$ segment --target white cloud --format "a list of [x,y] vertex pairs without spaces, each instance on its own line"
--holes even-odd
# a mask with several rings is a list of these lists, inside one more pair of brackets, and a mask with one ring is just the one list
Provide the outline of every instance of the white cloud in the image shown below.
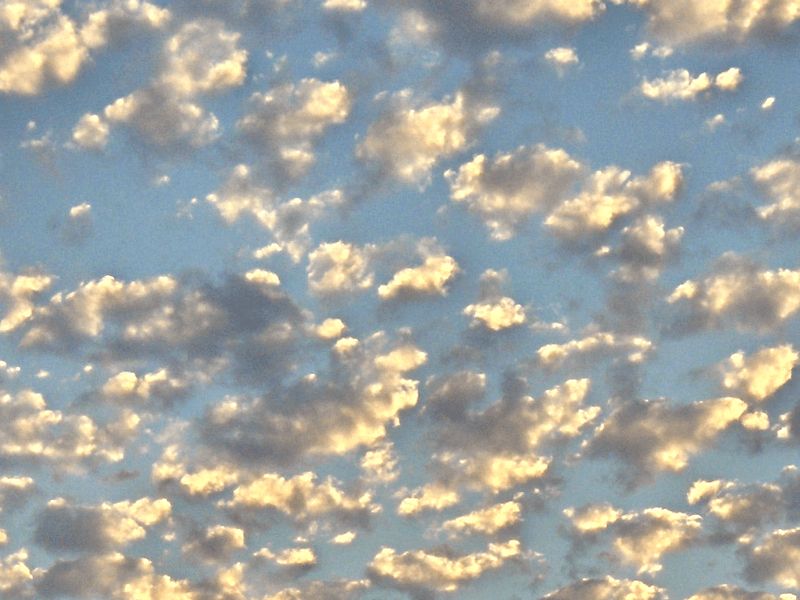
[[370,268],[371,255],[374,247],[368,246],[361,248],[353,244],[341,241],[320,244],[317,248],[309,253],[307,271],[309,288],[313,293],[321,295],[352,293],[369,289],[373,284],[374,275]]
[[729,392],[742,395],[757,402],[763,401],[771,396],[792,378],[792,369],[800,362],[800,354],[796,352],[791,344],[779,345],[781,346],[763,348],[748,356],[741,352],[734,353],[722,364],[722,385]]
[[403,268],[394,274],[389,282],[378,287],[378,295],[381,300],[407,299],[422,296],[443,296],[447,294],[448,285],[459,272],[459,266],[453,258],[444,254],[425,254],[424,261],[420,266]]
[[796,589],[800,588],[800,528],[793,529],[778,529],[766,535],[759,543],[747,548],[744,553],[746,562],[745,575],[750,581],[770,581],[784,587]]
[[486,551],[454,557],[422,550],[407,551],[398,554],[394,549],[383,547],[373,558],[368,567],[369,575],[395,587],[412,590],[417,589],[450,592],[457,591],[462,584],[481,577],[486,571],[498,569],[507,562],[521,557],[522,553],[519,540],[510,540],[504,543],[490,544]]
[[666,591],[662,588],[639,581],[626,579],[620,580],[610,576],[606,576],[602,578],[584,579],[570,584],[544,596],[542,600],[573,600],[579,598],[583,600],[667,600]]
[[794,157],[788,157],[771,160],[750,170],[751,177],[769,203],[756,208],[759,217],[769,222],[779,225],[783,224],[796,225],[800,220],[800,194],[797,189],[800,184],[800,160]]
[[521,147],[510,153],[498,153],[492,160],[480,153],[456,171],[446,171],[445,176],[449,183],[451,200],[465,203],[468,209],[478,215],[490,230],[492,238],[505,241],[516,234],[532,214],[549,210],[557,204],[577,180],[583,169],[582,165],[563,150],[538,145],[533,147]]
[[580,63],[577,53],[574,48],[568,47],[556,47],[547,51],[544,56],[545,60],[560,74],[565,73],[567,69]]
[[605,352],[627,354],[626,360],[632,363],[642,363],[654,347],[650,340],[639,336],[619,335],[609,332],[598,332],[587,336],[581,339],[572,340],[562,344],[548,344],[539,348],[537,354],[540,364],[547,368],[557,368],[573,356]]
[[356,152],[357,158],[375,165],[385,175],[406,183],[424,186],[429,183],[432,169],[440,159],[449,157],[466,149],[472,145],[480,128],[494,119],[500,111],[497,107],[478,104],[462,92],[458,92],[453,99],[446,98],[439,102],[420,103],[412,100],[408,91],[396,94],[392,99],[392,106],[369,127]]
[[453,535],[476,533],[491,535],[517,524],[522,520],[522,512],[520,504],[516,500],[494,505],[445,521],[442,526],[443,530]]
[[739,68],[733,67],[714,76],[704,72],[695,76],[685,69],[678,69],[667,72],[663,77],[650,80],[643,80],[639,88],[640,93],[646,98],[667,103],[674,100],[687,101],[695,100],[700,95],[709,92],[714,88],[727,92],[735,91],[744,79]]
[[426,484],[426,485],[411,492],[411,494],[402,499],[398,506],[397,513],[402,516],[413,516],[425,510],[433,510],[440,511],[456,504],[460,501],[460,496],[456,491],[442,485],[436,484]]
[[367,6],[366,0],[324,0],[322,7],[325,10],[331,11],[354,12],[359,12],[365,9]]
[[72,134],[72,140],[78,146],[85,149],[98,150],[103,149],[107,145],[110,129],[108,123],[101,118],[98,114],[86,113],[80,119],[73,129]]

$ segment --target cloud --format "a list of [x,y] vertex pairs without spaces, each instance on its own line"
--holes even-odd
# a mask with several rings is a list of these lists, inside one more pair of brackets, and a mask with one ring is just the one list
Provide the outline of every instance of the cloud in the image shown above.
[[577,598],[584,600],[667,600],[667,595],[664,589],[635,580],[625,579],[621,580],[608,576],[602,578],[586,579],[580,580],[545,595],[541,600],[571,600]]
[[163,368],[156,371],[139,375],[131,371],[121,371],[112,376],[102,385],[101,392],[105,397],[124,404],[133,401],[133,405],[145,403],[151,399],[156,399],[166,405],[188,396],[191,390],[191,383],[185,378],[175,375],[168,369]]
[[349,115],[352,101],[351,94],[340,81],[324,82],[314,78],[305,78],[296,83],[281,84],[263,93],[255,93],[250,97],[248,111],[237,123],[237,128],[257,147],[267,152],[270,159],[281,175],[290,178],[297,178],[305,174],[315,161],[314,148],[315,142],[332,126],[345,122]]
[[382,440],[391,425],[397,425],[402,412],[416,405],[418,398],[417,381],[403,375],[425,363],[427,355],[412,344],[400,344],[384,354],[385,336],[377,334],[363,342],[350,338],[343,338],[335,344],[332,353],[332,370],[329,375],[305,377],[286,387],[282,394],[272,393],[252,400],[232,397],[219,401],[206,413],[201,422],[202,438],[214,452],[222,452],[237,462],[290,464],[303,457],[343,455],[363,446],[370,446]]
[[391,96],[389,106],[379,118],[369,126],[365,136],[356,148],[356,156],[376,168],[381,175],[395,179],[407,184],[415,184],[424,188],[430,183],[431,171],[440,159],[447,158],[465,150],[473,144],[479,130],[499,114],[498,107],[482,104],[460,90],[453,98],[445,98],[439,102],[423,103],[411,97],[411,92],[407,90]]
[[537,356],[540,365],[548,369],[556,369],[561,367],[564,363],[577,356],[612,354],[623,354],[625,360],[631,363],[642,363],[653,348],[653,343],[649,340],[640,336],[619,335],[609,332],[598,332],[587,336],[581,339],[572,340],[562,344],[548,344],[541,347],[537,350]]
[[757,208],[757,213],[760,218],[775,225],[793,227],[800,224],[800,195],[797,190],[800,185],[800,159],[790,156],[769,161],[752,169],[750,175],[753,181],[769,203]]
[[328,243],[320,244],[317,248],[309,253],[307,269],[309,290],[318,295],[324,295],[354,293],[368,289],[373,285],[374,274],[370,268],[371,252],[372,246],[360,247],[353,244],[341,241]]
[[630,401],[615,409],[595,431],[593,437],[584,444],[585,453],[590,456],[621,458],[620,477],[627,485],[632,486],[651,480],[660,472],[679,472],[685,469],[691,457],[707,447],[726,429],[745,413],[747,405],[739,398],[726,397],[693,402],[685,405],[672,405],[663,399]]
[[[520,378],[511,378],[504,383],[504,397],[480,411],[471,411],[464,400],[477,397],[481,390],[483,379],[464,372],[449,379],[435,380],[429,383],[429,404],[435,407],[429,415],[437,421],[432,437],[440,452],[433,457],[437,464],[456,481],[497,493],[543,476],[547,471],[552,459],[543,452],[549,443],[576,437],[600,412],[599,407],[583,405],[591,387],[588,379],[569,380],[548,390],[536,399],[524,393],[528,383]],[[480,446],[473,443],[477,438],[482,440]]]
[[724,538],[739,537],[745,534],[752,535],[757,529],[766,524],[793,523],[800,515],[800,474],[794,464],[785,467],[777,481],[746,484],[738,481],[716,480],[709,481],[701,480],[694,482],[687,494],[687,499],[690,504],[698,504],[705,507],[706,511],[719,522],[722,534],[729,534]]
[[288,479],[274,473],[267,473],[248,483],[241,484],[234,489],[232,499],[223,503],[227,508],[234,509],[259,510],[270,509],[279,511],[297,524],[321,517],[331,515],[348,522],[361,522],[378,509],[367,492],[359,496],[351,496],[342,491],[330,477],[321,483],[316,483],[316,475],[310,472],[306,472]]
[[521,522],[522,518],[521,506],[516,500],[489,506],[446,521],[442,524],[442,530],[447,532],[451,535],[456,536],[465,534],[478,533],[486,535],[493,535],[500,531],[505,530]]
[[21,274],[15,274],[0,270],[0,298],[6,306],[5,313],[0,321],[0,333],[8,333],[17,329],[23,324],[30,319],[33,314],[36,298],[51,286],[55,278],[43,273],[32,271]]
[[451,201],[465,203],[469,211],[477,214],[488,228],[494,240],[507,240],[517,234],[532,214],[549,210],[557,204],[577,180],[584,167],[563,150],[555,149],[540,144],[533,147],[522,146],[511,152],[498,154],[491,160],[481,153],[455,171],[449,170],[444,174],[449,183]]
[[457,262],[450,256],[443,254],[426,254],[423,262],[420,266],[404,268],[394,274],[389,282],[378,287],[378,295],[381,300],[407,300],[422,296],[445,296],[448,290],[447,286],[458,273],[459,269]]
[[301,588],[296,587],[284,589],[273,595],[266,596],[263,600],[355,600],[363,596],[364,592],[370,587],[370,580],[309,581]]
[[16,552],[7,554],[0,559],[0,598],[16,599],[33,598],[33,593],[30,585],[34,576],[32,571],[26,562],[28,558],[28,552],[23,548]]
[[171,513],[171,503],[164,498],[153,500],[146,497],[132,502],[127,500],[115,503],[106,502],[93,506],[73,506],[61,498],[49,501],[45,509],[36,516],[36,525],[33,538],[38,544],[50,551],[61,552],[82,552],[97,553],[121,547],[145,538],[148,528],[166,519]]
[[102,597],[111,600],[137,600],[141,598],[167,598],[171,600],[200,600],[199,596],[192,588],[191,584],[185,580],[174,580],[169,576],[156,573],[150,559],[128,557],[117,552],[85,556],[74,560],[58,561],[44,572],[35,584],[37,597],[52,598],[77,598]]
[[488,269],[480,276],[480,294],[478,303],[468,305],[463,309],[462,314],[472,317],[470,327],[480,327],[492,332],[496,332],[524,324],[527,319],[525,308],[517,303],[511,298],[502,294],[502,287],[507,283],[508,275],[506,270],[497,271],[493,269]]
[[733,354],[720,366],[722,373],[722,386],[728,392],[742,396],[757,402],[761,402],[769,398],[792,378],[792,370],[800,361],[800,356],[790,343],[778,346],[762,348],[749,356],[742,351]]
[[369,576],[379,584],[414,593],[439,591],[444,592],[453,592],[458,590],[462,584],[480,578],[485,572],[498,569],[508,562],[521,558],[522,551],[518,540],[510,540],[504,543],[490,544],[486,551],[458,556],[422,550],[407,551],[398,554],[394,549],[383,547],[373,558],[368,567]]
[[674,44],[690,44],[711,41],[722,41],[728,43],[746,43],[749,38],[756,37],[767,39],[791,26],[800,16],[795,4],[790,0],[779,0],[765,4],[759,0],[744,0],[740,2],[730,2],[726,0],[711,0],[707,2],[697,3],[690,0],[628,0],[628,4],[644,10],[648,16],[647,26],[649,34],[662,41]]
[[543,222],[556,236],[569,241],[578,241],[604,233],[622,217],[631,213],[643,205],[666,203],[673,201],[681,191],[684,182],[681,165],[668,161],[655,164],[646,176],[631,177],[631,172],[615,166],[610,166],[595,172],[583,183],[582,189],[577,196],[558,205]]
[[267,548],[263,548],[254,554],[255,556],[262,557],[275,562],[278,566],[294,568],[308,568],[314,566],[317,562],[318,558],[313,549],[305,547],[299,548],[291,548],[275,553]]
[[766,535],[759,544],[755,544],[745,549],[743,553],[746,564],[744,574],[749,581],[756,582],[773,582],[781,586],[797,589],[800,588],[800,528],[793,529],[778,529]]
[[299,262],[305,254],[311,242],[310,229],[311,223],[322,216],[326,208],[340,204],[342,200],[342,193],[335,189],[315,195],[306,200],[295,198],[285,201],[280,201],[271,189],[259,185],[251,168],[243,164],[239,164],[232,169],[227,179],[218,190],[206,196],[206,201],[216,209],[222,219],[228,224],[233,224],[245,216],[252,218],[259,225],[271,233],[278,250],[286,252],[295,263]]
[[16,464],[46,463],[63,470],[68,470],[83,462],[95,460],[118,462],[124,457],[124,448],[137,433],[139,418],[135,413],[124,412],[118,420],[99,425],[87,415],[75,414],[66,414],[58,410],[50,410],[43,396],[29,389],[25,389],[13,394],[0,390],[0,462]]
[[611,537],[614,557],[621,563],[634,566],[639,575],[646,573],[652,575],[662,570],[661,559],[664,554],[685,549],[696,541],[702,529],[702,517],[674,511],[658,507],[645,509],[640,512],[625,513],[611,509],[608,505],[599,507],[590,505],[579,510],[567,509],[563,512],[573,520],[572,534],[578,538],[585,537],[591,541],[595,540],[598,533],[608,532]]
[[707,588],[692,595],[686,600],[796,600],[795,594],[783,594],[777,595],[765,592],[754,592],[748,591],[733,585],[723,584],[718,586]]
[[239,47],[240,34],[226,30],[220,21],[201,19],[186,23],[164,43],[162,62],[157,76],[149,84],[118,99],[106,106],[101,116],[90,113],[83,115],[73,131],[73,139],[79,145],[91,148],[103,147],[107,141],[109,125],[124,124],[132,128],[142,140],[154,146],[176,151],[184,147],[197,148],[210,144],[220,136],[219,121],[215,115],[207,111],[196,101],[201,96],[219,93],[241,85],[246,77],[247,52]]
[[666,300],[678,308],[678,314],[674,320],[671,329],[674,333],[690,333],[698,330],[721,328],[726,325],[733,325],[737,330],[763,333],[777,328],[800,309],[800,271],[782,268],[775,270],[763,270],[757,265],[731,252],[723,255],[717,263],[712,273],[702,279],[688,280],[676,287]]
[[683,101],[692,101],[702,94],[707,94],[714,88],[727,92],[735,91],[744,79],[739,68],[732,68],[712,76],[704,72],[694,77],[687,69],[678,69],[667,72],[663,77],[650,80],[642,80],[639,89],[640,93],[646,98],[666,103],[676,100]]
[[170,18],[170,11],[145,1],[124,2],[120,1],[109,2],[106,7],[88,13],[84,23],[78,23],[61,10],[61,0],[33,0],[29,2],[5,3],[0,12],[0,34],[3,41],[0,45],[0,93],[30,96],[39,94],[50,85],[67,85],[75,79],[85,64],[91,60],[91,53],[109,44],[111,38],[121,26],[134,24],[150,28],[162,28]]
[[241,528],[222,525],[214,525],[201,532],[197,532],[189,537],[189,541],[182,546],[182,552],[186,554],[196,556],[206,561],[215,562],[225,562],[238,550],[246,548],[245,539],[245,531]]
[[426,484],[425,486],[413,490],[411,494],[402,499],[397,510],[398,514],[405,517],[417,515],[423,511],[430,510],[440,511],[456,504],[460,501],[460,497],[457,492],[442,485],[436,484]]
[[577,53],[574,48],[568,47],[557,47],[549,50],[545,53],[544,58],[556,71],[559,75],[563,75],[569,68],[580,63]]
[[323,9],[329,11],[358,12],[364,10],[367,6],[366,0],[324,0],[323,5]]
[[661,216],[646,215],[639,218],[632,224],[623,228],[621,232],[621,245],[611,253],[620,260],[620,267],[612,273],[613,278],[623,282],[653,281],[659,277],[663,269],[672,257],[676,254],[685,230],[683,226],[667,229]]
[[400,476],[397,456],[391,442],[387,441],[380,444],[365,453],[360,462],[360,467],[362,471],[364,479],[368,482],[386,484],[396,480]]

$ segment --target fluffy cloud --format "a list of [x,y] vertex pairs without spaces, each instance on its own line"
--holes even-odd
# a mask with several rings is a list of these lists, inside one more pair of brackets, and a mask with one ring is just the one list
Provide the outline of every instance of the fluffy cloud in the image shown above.
[[5,313],[0,321],[0,333],[7,333],[15,330],[29,319],[33,314],[35,299],[52,285],[54,278],[46,274],[33,272],[22,274],[14,274],[0,270],[0,297],[5,305]]
[[432,169],[440,159],[449,157],[466,149],[475,142],[475,138],[481,127],[495,118],[499,112],[499,108],[478,103],[461,91],[451,99],[446,98],[440,102],[419,103],[413,100],[408,92],[401,92],[392,98],[391,106],[371,125],[356,151],[357,157],[375,166],[382,174],[406,183],[424,186],[429,182]]
[[481,327],[494,332],[514,327],[525,323],[527,319],[524,307],[516,303],[512,298],[503,295],[501,289],[506,283],[508,276],[506,271],[497,271],[493,269],[488,269],[481,275],[480,282],[481,288],[479,302],[467,306],[461,311],[464,315],[472,317],[471,327]]
[[389,483],[395,480],[399,477],[399,472],[398,461],[391,442],[385,442],[379,445],[365,453],[360,462],[360,467],[366,480],[370,482]]
[[621,580],[608,576],[602,578],[588,579],[582,579],[545,595],[542,600],[571,600],[577,598],[584,600],[666,600],[667,596],[664,589],[635,580],[625,579]]
[[442,485],[436,484],[426,484],[426,485],[413,491],[412,493],[401,500],[397,511],[400,516],[414,516],[425,510],[435,510],[440,511],[456,504],[460,501],[460,496],[456,491]]
[[459,271],[458,263],[450,256],[443,254],[429,254],[424,257],[424,262],[418,266],[405,268],[395,273],[387,283],[378,286],[378,295],[381,300],[409,299],[420,296],[445,296],[448,290],[447,286]]
[[558,368],[566,361],[575,356],[580,356],[588,354],[599,354],[605,352],[626,355],[625,359],[631,363],[642,363],[653,348],[652,342],[644,337],[619,335],[609,332],[598,332],[587,336],[581,339],[572,340],[562,344],[548,344],[539,348],[537,352],[539,363],[546,368],[551,369]]
[[577,53],[574,48],[568,47],[557,47],[547,51],[544,56],[545,60],[562,76],[568,68],[578,64],[579,60]]
[[59,561],[45,571],[35,584],[37,597],[52,598],[77,598],[102,597],[111,600],[135,600],[157,598],[172,600],[200,600],[200,595],[186,580],[175,580],[167,575],[157,574],[150,559],[128,557],[117,552],[85,556],[74,560]]
[[246,74],[247,52],[238,47],[240,34],[226,30],[221,22],[212,20],[198,20],[186,23],[165,42],[160,73],[150,84],[116,100],[104,108],[103,115],[88,113],[83,115],[73,131],[73,141],[80,146],[91,148],[101,148],[107,143],[109,124],[121,123],[129,126],[145,141],[158,147],[176,149],[186,146],[196,148],[210,144],[219,137],[219,121],[213,113],[208,112],[196,100],[201,96],[224,91],[243,84]]
[[382,584],[408,591],[431,591],[454,592],[463,584],[479,578],[487,571],[498,569],[508,562],[521,557],[522,553],[519,541],[510,539],[507,543],[489,544],[487,551],[453,557],[445,554],[418,550],[398,553],[392,548],[383,547],[373,558],[368,568],[371,577]]
[[770,581],[782,586],[795,589],[800,589],[800,528],[786,530],[782,529],[776,530],[765,536],[759,544],[755,544],[747,548],[744,553],[746,563],[745,574],[748,580],[758,582]]
[[7,554],[0,561],[0,597],[12,599],[13,598],[20,598],[20,599],[33,597],[30,585],[34,576],[32,571],[26,562],[28,558],[28,553],[24,548],[16,552]]
[[709,588],[707,588],[692,595],[686,600],[796,600],[795,594],[783,594],[777,595],[764,592],[751,592],[732,585],[725,584]]
[[666,103],[674,100],[687,101],[694,100],[700,95],[709,92],[714,88],[727,92],[736,90],[744,79],[739,68],[733,67],[727,70],[712,76],[704,72],[694,77],[687,69],[679,69],[667,72],[663,77],[651,80],[643,80],[638,90],[644,97]]
[[0,391],[0,457],[6,461],[20,463],[43,462],[53,464],[65,469],[82,462],[94,459],[116,462],[123,458],[125,445],[135,436],[140,420],[134,413],[123,413],[119,419],[100,426],[88,416],[79,414],[66,414],[58,410],[50,410],[43,396],[31,390],[23,390],[15,394]]
[[165,499],[153,500],[145,497],[134,502],[126,501],[111,503],[106,502],[96,506],[72,506],[63,499],[51,500],[43,511],[38,514],[34,537],[35,541],[50,551],[64,551],[71,552],[82,551],[96,553],[123,546],[144,538],[148,528],[166,519],[171,513],[171,503]]
[[307,568],[317,564],[317,556],[311,548],[302,547],[300,548],[291,548],[275,553],[267,548],[263,548],[254,554],[255,556],[265,558],[274,562],[278,565],[283,567],[298,568],[296,567]]
[[760,402],[768,398],[791,379],[793,369],[800,361],[800,356],[790,343],[778,346],[762,348],[749,356],[742,352],[733,353],[721,366],[722,374],[722,385],[729,392]]
[[287,588],[273,595],[266,596],[263,600],[355,600],[362,597],[364,593],[370,586],[370,580],[365,580],[310,581],[301,588],[295,587]]
[[800,17],[800,11],[792,0],[779,0],[765,4],[759,0],[744,0],[740,2],[731,2],[727,0],[711,0],[701,3],[697,3],[690,0],[628,0],[628,3],[644,10],[648,17],[648,31],[655,37],[663,41],[675,44],[689,44],[711,40],[743,42],[755,35],[767,36],[786,29]]
[[627,402],[613,411],[595,431],[592,439],[585,443],[586,452],[593,456],[616,457],[626,463],[620,470],[620,476],[630,486],[651,479],[662,471],[679,472],[687,466],[690,457],[710,445],[718,435],[741,417],[747,409],[746,403],[737,398],[725,397],[694,402],[686,405],[671,405],[666,400],[636,401]]
[[361,248],[353,244],[341,241],[320,244],[317,248],[309,253],[307,271],[309,288],[313,293],[323,295],[349,293],[365,290],[372,286],[374,275],[370,269],[371,247]]
[[310,223],[320,217],[326,208],[340,204],[343,196],[339,190],[333,190],[313,196],[306,200],[295,198],[281,202],[270,189],[259,184],[250,167],[241,163],[233,168],[227,179],[218,190],[206,196],[207,202],[213,206],[226,223],[233,224],[244,216],[250,217],[262,227],[271,233],[278,250],[286,252],[294,262],[299,262],[305,254],[310,243]]
[[749,175],[770,203],[760,206],[757,210],[759,217],[767,221],[778,224],[787,223],[795,226],[800,220],[800,195],[797,190],[800,186],[800,160],[793,157],[786,157],[769,161],[752,169]]
[[324,0],[323,5],[324,10],[332,11],[355,12],[363,11],[367,6],[366,0]]
[[237,123],[237,127],[253,143],[267,152],[282,174],[294,178],[306,173],[315,160],[314,144],[330,126],[343,123],[349,115],[351,102],[350,93],[340,81],[324,82],[311,77],[298,82],[282,84],[264,93],[256,93],[251,96],[248,111]]
[[235,551],[245,548],[245,532],[242,528],[220,525],[216,525],[207,528],[198,535],[192,535],[189,541],[181,548],[184,553],[196,556],[208,561],[221,562],[228,560]]
[[623,229],[621,233],[621,245],[612,253],[620,260],[621,266],[612,274],[616,279],[623,282],[652,281],[658,278],[667,262],[676,252],[685,229],[680,226],[666,230],[663,219],[659,216],[645,215]]
[[104,396],[114,400],[125,402],[130,400],[139,401],[145,401],[155,398],[166,404],[178,399],[186,397],[190,390],[190,383],[186,379],[174,375],[167,369],[160,369],[156,371],[139,375],[134,372],[128,371],[121,371],[111,377],[103,384],[101,391]]
[[721,528],[721,533],[730,532],[737,537],[745,533],[751,534],[765,524],[791,523],[799,516],[798,505],[800,501],[800,474],[794,464],[784,468],[778,480],[773,482],[745,484],[737,481],[717,480],[708,481],[702,480],[694,482],[687,494],[687,499],[690,504],[698,504],[704,506],[708,514],[716,518]]
[[613,540],[612,545],[615,558],[622,563],[634,566],[639,574],[655,574],[663,568],[659,561],[664,554],[681,550],[689,546],[696,540],[702,529],[702,518],[698,515],[691,515],[662,508],[649,508],[639,512],[622,513],[607,506],[596,507],[590,505],[580,510],[568,509],[564,513],[574,521],[573,534],[579,537],[589,535],[593,540],[597,533],[608,532]]
[[567,240],[577,240],[598,235],[606,231],[622,217],[631,213],[643,205],[672,202],[682,189],[683,177],[681,165],[667,161],[656,164],[646,176],[631,177],[631,172],[612,166],[595,172],[584,182],[582,190],[577,196],[562,203],[545,219],[544,224],[557,236]]
[[113,1],[103,8],[88,13],[84,23],[78,23],[61,10],[61,0],[35,0],[28,2],[5,0],[0,4],[0,36],[4,40],[0,46],[0,92],[27,95],[39,95],[48,84],[64,85],[72,82],[91,57],[91,52],[106,46],[117,29],[125,25],[135,24],[150,28],[162,28],[170,18],[170,11],[149,2],[137,0],[131,2]]
[[293,462],[304,456],[342,455],[363,446],[369,446],[383,439],[390,425],[399,423],[399,413],[416,405],[418,398],[417,381],[403,375],[425,363],[427,355],[412,344],[404,344],[382,354],[386,336],[378,334],[363,342],[349,338],[353,342],[343,346],[344,338],[335,344],[332,356],[334,371],[326,377],[309,376],[288,386],[281,396],[269,394],[253,400],[230,397],[215,404],[202,419],[202,438],[214,448],[222,451],[239,461],[250,463],[267,461],[284,464]]
[[517,233],[531,215],[551,209],[559,202],[577,180],[584,167],[562,149],[552,149],[540,144],[533,147],[521,147],[511,152],[498,154],[492,159],[481,153],[455,171],[446,171],[445,176],[449,183],[451,200],[464,203],[470,211],[478,215],[489,229],[493,239],[507,240]]
[[251,510],[273,509],[282,513],[294,521],[301,522],[332,514],[342,519],[361,521],[377,508],[371,501],[371,495],[367,493],[357,496],[350,496],[336,486],[335,482],[330,478],[320,483],[316,483],[316,475],[310,472],[306,472],[288,479],[276,474],[268,473],[248,483],[240,485],[233,490],[233,498],[224,505],[230,508],[243,508]]
[[714,271],[703,279],[689,280],[676,287],[667,299],[669,303],[674,304],[680,310],[672,328],[676,333],[683,333],[702,329],[719,328],[728,323],[743,331],[765,332],[774,329],[800,310],[800,271],[782,268],[775,270],[764,270],[732,253],[726,253],[718,262]]
[[491,535],[515,525],[522,520],[522,512],[520,504],[516,500],[494,505],[445,521],[442,526],[443,530],[453,535],[476,533]]
[[[482,395],[484,380],[466,373],[431,381],[429,395],[432,415],[437,421],[435,440],[441,452],[434,457],[441,467],[450,473],[455,479],[496,493],[543,476],[547,471],[551,459],[542,452],[550,441],[575,437],[599,414],[599,407],[583,405],[589,391],[589,380],[571,380],[548,390],[540,397],[535,399],[524,393],[527,383],[519,378],[506,381],[503,397],[482,411],[470,411],[467,402]],[[474,439],[482,439],[481,445],[475,445]]]

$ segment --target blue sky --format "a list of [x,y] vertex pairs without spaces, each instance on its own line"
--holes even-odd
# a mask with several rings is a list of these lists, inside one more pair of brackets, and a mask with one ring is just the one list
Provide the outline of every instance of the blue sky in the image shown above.
[[798,6],[791,0],[177,0],[0,0],[0,598],[160,600],[479,599],[790,600],[800,591],[800,475],[797,469],[800,275],[796,237],[800,220]]

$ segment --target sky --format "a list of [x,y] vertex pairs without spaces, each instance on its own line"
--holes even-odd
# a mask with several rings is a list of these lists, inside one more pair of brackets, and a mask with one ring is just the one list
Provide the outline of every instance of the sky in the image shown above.
[[800,408],[796,372],[800,367],[800,60],[800,4],[790,0],[0,0],[0,599],[195,600],[795,600],[800,594]]

